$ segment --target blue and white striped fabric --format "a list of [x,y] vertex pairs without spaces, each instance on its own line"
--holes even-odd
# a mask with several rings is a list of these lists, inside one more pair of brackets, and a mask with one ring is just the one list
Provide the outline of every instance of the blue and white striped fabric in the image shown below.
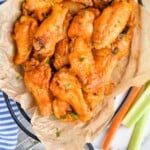
[[[0,150],[15,150],[15,148],[17,144],[18,130],[19,130],[18,127],[11,116],[4,100],[3,94],[0,90]],[[19,116],[19,111],[17,106],[15,102],[11,99],[10,98],[10,102],[15,113],[18,118]]]
[[7,0],[0,0],[0,4],[2,4]]

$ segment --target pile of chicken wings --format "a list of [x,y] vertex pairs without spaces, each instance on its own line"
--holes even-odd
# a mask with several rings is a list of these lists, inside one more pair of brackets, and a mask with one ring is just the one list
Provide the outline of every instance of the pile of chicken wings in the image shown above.
[[131,42],[133,34],[134,20],[134,5],[133,1],[121,0],[53,0],[27,0],[23,2],[21,9],[22,13],[19,19],[15,22],[13,37],[16,44],[16,54],[14,58],[15,65],[21,65],[24,71],[24,81],[27,88],[32,94],[37,104],[39,111],[42,116],[47,116],[53,114],[58,119],[65,122],[71,122],[79,119],[83,122],[87,122],[93,118],[93,111],[98,104],[103,100],[105,96],[111,93],[115,85],[112,81],[112,73],[119,61],[125,56],[129,55]]

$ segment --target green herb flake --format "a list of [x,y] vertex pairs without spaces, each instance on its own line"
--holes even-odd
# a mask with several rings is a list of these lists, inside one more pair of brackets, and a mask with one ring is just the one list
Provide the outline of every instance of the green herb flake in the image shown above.
[[59,118],[63,120],[66,119],[66,115],[63,115]]
[[83,62],[85,59],[85,57],[80,57],[80,62]]
[[21,78],[18,76],[16,76],[16,79],[19,80]]
[[65,87],[66,90],[69,90],[71,87],[71,83],[67,83]]
[[74,119],[78,120],[79,119],[77,114],[73,113],[74,112],[69,112],[69,113]]
[[60,137],[61,132],[60,132],[58,128],[56,128],[56,137]]
[[18,75],[16,77],[17,80],[21,80],[22,78],[22,76]]
[[52,60],[47,60],[46,62],[45,60],[45,65],[49,65],[48,66],[52,63]]

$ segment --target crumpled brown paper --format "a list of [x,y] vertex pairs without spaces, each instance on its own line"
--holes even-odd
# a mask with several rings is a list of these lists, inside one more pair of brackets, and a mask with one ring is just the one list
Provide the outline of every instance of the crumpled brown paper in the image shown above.
[[[150,30],[150,13],[146,12],[144,9],[137,6],[136,14],[137,14],[136,26],[134,30],[134,37],[132,43],[131,51],[128,59],[122,60],[118,66],[118,67],[122,68],[121,73],[117,73],[119,72],[117,67],[113,74],[113,78],[115,82],[118,82],[118,84],[111,95],[105,98],[103,102],[96,108],[94,114],[95,117],[86,125],[81,123],[62,123],[56,119],[52,116],[46,117],[40,117],[37,110],[35,109],[32,119],[33,128],[35,132],[39,138],[45,145],[46,149],[51,150],[53,149],[58,150],[80,150],[86,142],[90,141],[97,136],[111,118],[114,112],[113,103],[113,97],[122,91],[125,90],[131,86],[139,86],[145,82],[150,79]],[[32,96],[27,91],[25,87],[21,76],[20,69],[13,64],[12,60],[14,53],[15,46],[12,39],[12,32],[13,24],[20,14],[20,5],[22,0],[7,0],[7,2],[0,6],[0,89],[4,91],[12,98],[21,103],[22,107],[25,109],[33,108],[35,105]],[[59,137],[56,136],[56,132],[61,132]]]

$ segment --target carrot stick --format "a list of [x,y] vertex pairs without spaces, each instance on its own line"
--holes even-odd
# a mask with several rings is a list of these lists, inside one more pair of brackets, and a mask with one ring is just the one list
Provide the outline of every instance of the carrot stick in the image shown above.
[[102,147],[103,150],[108,150],[111,142],[116,132],[116,131],[120,125],[123,119],[130,107],[132,105],[136,98],[143,88],[143,86],[141,87],[134,87],[129,96],[128,99],[122,107],[121,109],[115,117],[112,122],[108,130],[108,132],[104,140]]

